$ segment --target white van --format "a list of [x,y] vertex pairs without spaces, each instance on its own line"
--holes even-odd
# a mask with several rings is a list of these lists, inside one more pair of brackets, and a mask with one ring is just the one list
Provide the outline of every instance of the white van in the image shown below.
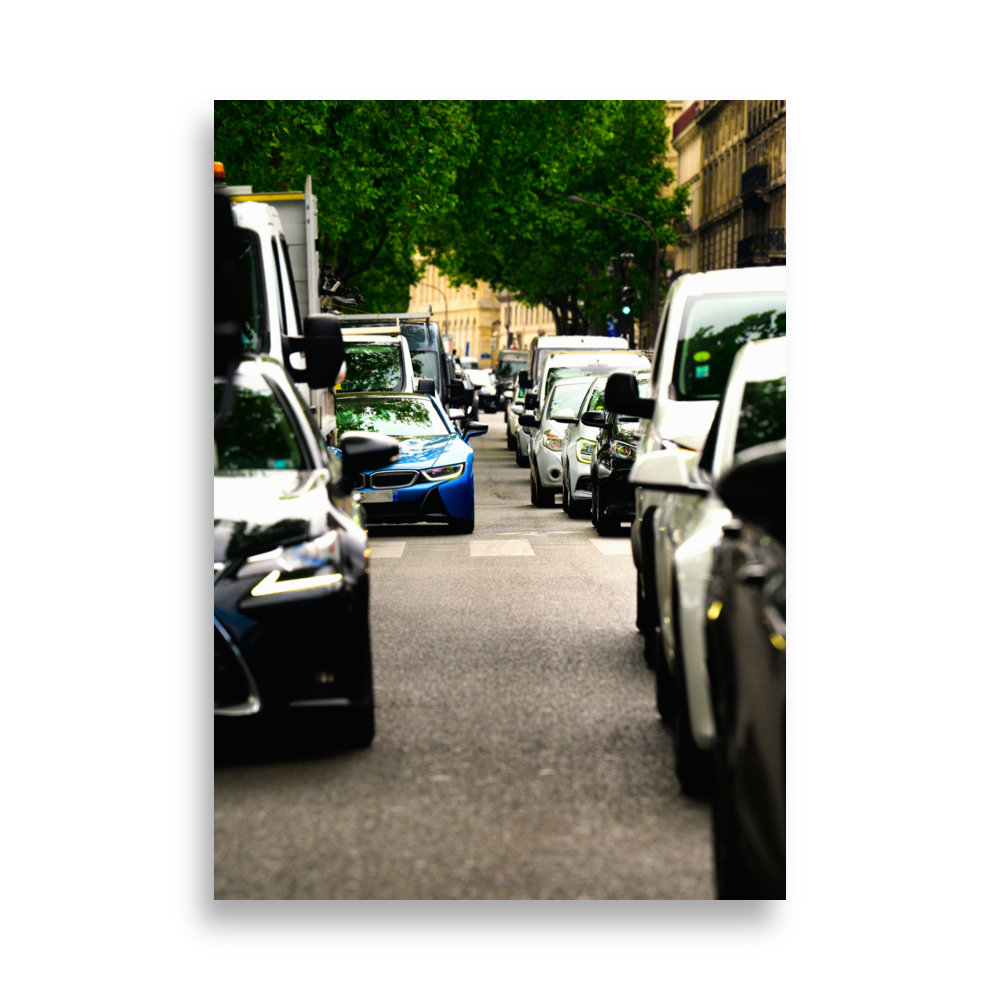
[[619,337],[585,336],[546,336],[538,338],[531,346],[527,373],[521,384],[531,389],[538,379],[545,359],[550,353],[570,351],[626,351],[630,349],[627,339]]

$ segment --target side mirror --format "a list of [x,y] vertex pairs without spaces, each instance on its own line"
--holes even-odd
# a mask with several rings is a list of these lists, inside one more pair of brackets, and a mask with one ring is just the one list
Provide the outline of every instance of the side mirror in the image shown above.
[[476,390],[466,388],[464,391],[464,405],[471,408],[475,402]]
[[517,403],[512,406],[512,410],[515,415],[521,415],[524,411],[524,407],[522,403]]
[[461,420],[464,416],[464,411],[459,408],[449,407],[448,412],[449,417],[453,420]]
[[576,415],[572,410],[566,409],[562,409],[552,416],[553,421],[563,424],[577,424],[578,422]]
[[463,383],[460,379],[452,379],[449,386],[449,395],[448,402],[454,405],[465,406],[465,387]]
[[531,413],[522,413],[518,419],[519,426],[533,428],[540,426],[538,421]]
[[655,399],[640,397],[636,378],[633,373],[620,371],[610,373],[605,388],[604,400],[606,409],[621,415],[640,417],[648,419],[652,418],[655,408]]
[[434,394],[436,390],[436,386],[433,379],[428,379],[423,378],[418,379],[416,392],[424,394]]
[[394,438],[381,434],[352,431],[340,435],[339,446],[342,458],[343,482],[352,483],[356,474],[375,469],[383,468],[396,462],[400,456],[398,443]]
[[528,392],[525,396],[524,403],[525,409],[533,409],[538,407],[538,396],[537,392]]
[[305,317],[303,323],[303,337],[282,337],[286,355],[301,352],[306,356],[306,370],[296,369],[289,364],[288,368],[293,381],[306,382],[312,389],[324,389],[334,385],[346,358],[346,354],[339,321],[330,314],[313,314]]
[[470,421],[466,426],[463,436],[463,440],[467,442],[472,437],[479,436],[487,433],[488,429],[488,425],[484,423],[474,421]]
[[582,424],[586,426],[599,428],[606,426],[606,411],[600,410],[588,410],[580,418]]
[[518,383],[519,387],[527,389],[533,387],[533,382],[528,371],[527,370],[523,370],[518,373]]
[[752,522],[759,525],[783,542],[785,538],[786,504],[786,444],[784,440],[748,448],[735,457],[733,465],[716,483],[716,492],[734,515],[745,522]]
[[683,453],[675,449],[647,453],[639,457],[631,469],[628,480],[633,486],[673,493],[689,493],[703,495],[709,493],[709,487],[692,479],[688,462],[694,457],[691,453]]

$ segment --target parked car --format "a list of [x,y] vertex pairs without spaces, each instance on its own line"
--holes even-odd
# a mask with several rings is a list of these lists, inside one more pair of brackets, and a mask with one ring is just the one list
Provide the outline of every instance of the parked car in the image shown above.
[[335,387],[338,393],[371,392],[398,392],[411,393],[415,391],[413,368],[408,343],[404,337],[397,335],[359,334],[348,331],[343,334],[347,367],[345,378]]
[[732,515],[712,487],[732,466],[735,454],[747,447],[747,441],[756,444],[785,439],[785,409],[786,337],[746,343],[736,355],[725,392],[703,450],[695,456],[673,447],[645,454],[635,463],[630,479],[636,487],[658,490],[663,497],[652,516],[653,550],[651,587],[656,609],[654,648],[657,706],[664,720],[673,723],[676,771],[685,791],[701,791],[709,785],[715,728],[704,644],[706,588],[714,549]]
[[356,394],[339,397],[336,417],[338,434],[343,436],[346,431],[370,431],[393,438],[399,443],[400,457],[390,470],[379,471],[377,466],[360,470],[352,485],[364,506],[369,525],[427,522],[446,523],[454,533],[472,533],[475,523],[473,452],[468,439],[487,432],[487,425],[469,421],[461,436],[434,394],[395,394]]
[[506,410],[511,397],[506,395],[507,391],[517,388],[517,376],[519,372],[527,368],[529,352],[525,350],[504,349],[499,351],[497,363],[494,370],[498,380],[499,403],[502,409]]
[[548,355],[554,352],[580,351],[589,352],[628,351],[630,346],[625,338],[593,336],[562,336],[540,336],[531,345],[527,370],[518,374],[518,383],[526,388],[535,388],[541,375],[544,362]]
[[[508,406],[505,414],[507,441],[508,450],[518,451],[518,436],[521,429],[519,425],[518,417],[524,412],[524,400],[527,390],[516,385],[511,389],[505,390]],[[524,446],[527,447],[527,439]],[[525,439],[527,435],[525,430]]]
[[785,663],[786,635],[785,560],[785,445],[783,441],[753,445],[737,454],[730,470],[716,484],[717,493],[735,517],[723,528],[723,537],[716,547],[707,597],[706,632],[707,657],[716,730],[714,754],[713,844],[717,888],[719,899],[785,898]]
[[[749,341],[784,336],[786,315],[786,267],[732,269],[682,275],[671,284],[655,338],[650,399],[640,399],[637,386],[624,377],[606,386],[607,405],[619,413],[643,417],[643,434],[637,445],[638,458],[672,448],[687,449],[689,456],[703,447],[737,349]],[[637,627],[646,635],[648,655],[653,653],[653,630],[658,622],[654,596],[647,584],[652,578],[653,514],[666,495],[657,489],[640,488],[635,491],[635,514],[631,529],[632,553],[637,572]]]
[[643,353],[630,351],[600,352],[552,352],[546,358],[536,388],[540,404],[544,406],[548,394],[557,379],[577,377],[589,374],[593,375],[620,370],[626,370],[641,373],[650,371],[650,361]]
[[316,425],[281,364],[269,356],[242,359],[231,378],[215,378],[216,417],[214,494],[215,714],[218,726],[252,731],[283,721],[328,741],[366,747],[373,740],[375,723],[369,624],[369,554],[366,534],[349,485],[360,459],[373,470],[388,466],[400,452],[395,440],[372,434],[343,435],[338,458],[322,445]]
[[486,369],[468,371],[469,378],[477,390],[479,408],[488,413],[496,413],[498,408],[497,393],[491,371]]
[[562,457],[564,432],[566,424],[557,418],[575,419],[580,406],[593,381],[593,375],[557,380],[548,394],[545,405],[538,414],[524,413],[519,418],[520,425],[531,429],[529,448],[531,503],[536,506],[545,507],[554,506],[556,494],[562,491]]

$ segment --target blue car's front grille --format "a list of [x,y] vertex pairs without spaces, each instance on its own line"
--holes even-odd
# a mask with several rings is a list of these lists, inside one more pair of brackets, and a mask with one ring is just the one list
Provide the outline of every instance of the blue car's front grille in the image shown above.
[[410,470],[402,470],[400,471],[387,471],[375,472],[369,476],[371,487],[375,489],[402,488],[408,487],[417,480],[418,472]]

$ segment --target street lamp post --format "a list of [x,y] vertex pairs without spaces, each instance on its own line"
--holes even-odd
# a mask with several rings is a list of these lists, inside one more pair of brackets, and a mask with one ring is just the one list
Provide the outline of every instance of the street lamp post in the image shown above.
[[659,319],[659,260],[660,254],[658,237],[655,229],[646,219],[632,212],[593,202],[571,194],[567,199],[571,202],[589,205],[632,217],[643,223],[653,234],[655,245],[655,255],[653,277],[654,308],[653,313],[653,332],[654,339]]
[[428,288],[442,295],[445,307],[445,320],[446,336],[450,336],[450,326],[448,318],[448,303],[447,296],[437,287],[427,283]]

